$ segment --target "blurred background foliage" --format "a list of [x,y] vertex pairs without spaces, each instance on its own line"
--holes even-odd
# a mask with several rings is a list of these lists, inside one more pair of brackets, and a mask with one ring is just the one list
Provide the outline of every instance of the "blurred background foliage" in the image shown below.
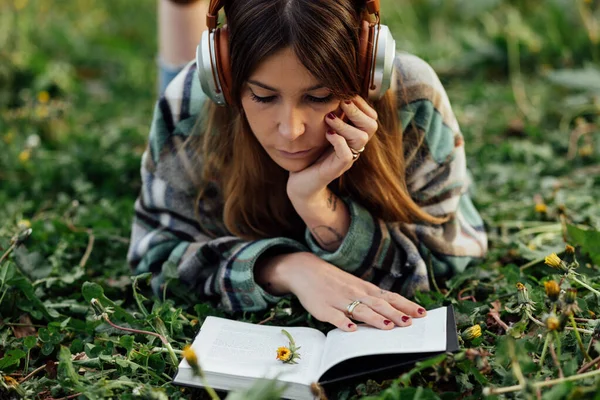
[[[134,306],[125,258],[134,201],[140,187],[139,169],[156,97],[156,2],[152,0],[66,0],[1,0],[0,5],[0,249],[9,249],[11,236],[28,226],[34,230],[30,239],[13,257],[28,284],[17,289],[3,286],[0,278],[0,316],[3,321],[17,321],[26,312],[36,323],[71,332],[56,342],[68,345],[75,336],[82,342],[94,342],[93,332],[72,321],[85,319],[86,304],[80,292],[84,281],[100,282],[110,298],[119,299],[125,308]],[[598,124],[600,111],[600,0],[383,0],[383,22],[391,27],[399,50],[411,52],[429,61],[444,83],[465,137],[469,167],[474,179],[473,195],[490,233],[490,255],[484,266],[494,268],[512,264],[520,265],[562,248],[561,221],[600,230],[600,141]],[[13,331],[0,322],[0,342],[7,348],[22,346],[23,339],[13,338]],[[30,369],[58,357],[58,347],[32,356]],[[195,332],[189,322],[178,338],[181,344]],[[33,292],[43,306],[22,300]],[[67,316],[74,318],[64,328],[55,326]],[[60,311],[60,320],[44,308]],[[193,316],[212,311],[193,309]]]

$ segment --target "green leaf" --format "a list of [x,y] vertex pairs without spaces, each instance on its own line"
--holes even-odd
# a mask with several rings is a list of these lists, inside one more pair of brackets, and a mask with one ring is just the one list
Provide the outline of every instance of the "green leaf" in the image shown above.
[[133,348],[134,342],[134,337],[130,335],[124,335],[119,338],[119,342],[121,346],[125,348],[127,350],[127,354],[129,357],[129,354]]
[[102,305],[107,306],[114,308],[117,317],[125,319],[128,323],[132,323],[136,320],[130,313],[120,306],[108,298],[104,293],[104,289],[96,283],[87,281],[82,284],[82,294],[87,302],[90,303],[93,298],[97,299]]
[[31,283],[24,276],[20,276],[17,278],[12,280],[11,283],[14,287],[18,288],[24,294],[31,304],[33,304],[48,320],[52,320],[59,317],[60,314],[54,309],[47,309],[39,298],[35,293],[35,291]]
[[39,252],[29,252],[25,246],[18,246],[14,251],[15,259],[19,267],[30,279],[34,280],[46,278],[52,271],[52,265],[45,260]]
[[72,355],[69,349],[61,345],[58,358],[59,360],[59,364],[58,369],[61,374],[62,378],[69,381],[76,386],[80,386],[80,379],[82,379],[76,371],[73,365],[72,359]]
[[105,297],[103,288],[96,283],[87,281],[82,284],[82,294],[87,302],[89,303],[93,298],[100,299]]
[[13,349],[6,352],[6,353],[2,359],[0,359],[0,370],[3,370],[11,366],[19,364],[21,359],[25,357],[26,353],[19,349]]
[[581,247],[582,252],[589,254],[595,265],[600,265],[600,232],[593,230],[583,230],[571,225],[567,225],[567,229],[572,245],[582,246]]
[[25,337],[23,342],[25,347],[29,350],[35,347],[37,343],[37,337],[35,336],[28,336],[26,337]]
[[15,267],[13,263],[11,262],[4,262],[0,267],[0,287],[1,287],[8,282],[14,277],[15,273]]
[[573,382],[563,382],[563,383],[553,386],[550,390],[543,394],[542,400],[559,400],[566,399],[571,392],[573,386]]

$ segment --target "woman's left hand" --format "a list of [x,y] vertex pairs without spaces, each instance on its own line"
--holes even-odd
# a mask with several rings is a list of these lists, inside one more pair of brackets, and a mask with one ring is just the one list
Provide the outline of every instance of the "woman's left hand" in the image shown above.
[[355,160],[353,156],[353,151],[361,151],[378,129],[377,112],[361,97],[357,95],[354,99],[340,102],[341,109],[352,124],[347,123],[331,112],[324,118],[329,128],[325,136],[332,146],[328,149],[311,165],[303,170],[296,172],[290,172],[287,184],[287,192],[292,202],[299,201],[306,201],[322,193],[332,181],[340,176],[350,168]]

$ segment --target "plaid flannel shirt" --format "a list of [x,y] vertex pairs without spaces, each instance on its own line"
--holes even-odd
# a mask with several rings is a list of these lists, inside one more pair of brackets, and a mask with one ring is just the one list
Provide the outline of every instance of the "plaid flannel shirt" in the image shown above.
[[[143,155],[141,167],[142,190],[135,204],[135,214],[127,259],[136,274],[151,271],[153,275],[152,285],[156,294],[160,293],[167,266],[177,271],[178,279],[203,300],[215,302],[226,311],[255,311],[264,309],[281,299],[266,292],[255,282],[253,268],[259,258],[267,252],[287,252],[310,251],[322,259],[350,273],[372,282],[382,288],[410,296],[417,290],[429,290],[428,262],[436,276],[449,277],[462,272],[470,263],[482,259],[487,251],[487,239],[483,222],[469,196],[470,179],[467,171],[463,139],[446,93],[433,69],[424,61],[413,55],[398,52],[394,65],[398,87],[404,86],[404,93],[398,96],[398,114],[405,138],[425,137],[418,149],[405,145],[405,155],[412,154],[411,161],[406,167],[406,181],[411,197],[428,213],[435,216],[450,216],[449,221],[441,225],[396,222],[379,220],[352,198],[344,198],[352,217],[349,230],[339,248],[333,252],[324,251],[316,242],[307,228],[303,241],[280,237],[249,241],[231,235],[225,228],[222,221],[210,215],[195,215],[197,188],[183,172],[185,167],[177,155],[183,140],[190,135],[195,122],[206,117],[203,104],[208,101],[199,84],[195,62],[190,62],[170,84],[156,105],[147,148]],[[217,237],[208,237],[200,227],[198,217]]]

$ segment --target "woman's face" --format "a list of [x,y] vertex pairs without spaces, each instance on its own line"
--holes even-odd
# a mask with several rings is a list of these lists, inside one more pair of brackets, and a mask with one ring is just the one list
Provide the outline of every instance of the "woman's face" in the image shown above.
[[297,172],[312,164],[330,144],[325,137],[328,127],[324,119],[329,112],[336,111],[339,105],[339,101],[322,82],[317,81],[298,59],[292,49],[288,47],[265,59],[250,77],[242,91],[242,105],[249,124],[255,136],[265,150],[276,163],[287,171]]

